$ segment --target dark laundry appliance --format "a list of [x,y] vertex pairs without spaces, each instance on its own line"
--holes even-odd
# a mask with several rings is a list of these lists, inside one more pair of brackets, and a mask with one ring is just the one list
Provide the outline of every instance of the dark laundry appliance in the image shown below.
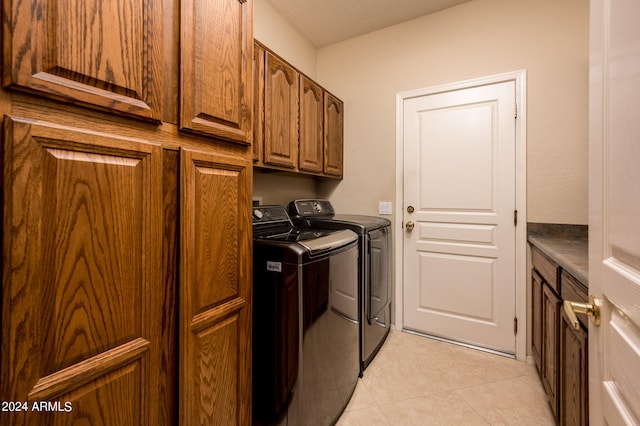
[[376,216],[335,214],[333,206],[328,200],[314,199],[302,199],[289,202],[288,209],[291,218],[296,225],[305,228],[328,229],[332,230],[347,229],[358,234],[359,248],[359,289],[360,307],[359,311],[361,359],[361,375],[376,355],[388,335],[391,324],[391,284],[392,280],[391,249],[391,223],[388,219]]
[[259,425],[333,425],[345,408],[355,389],[360,371],[358,339],[358,257],[357,234],[348,230],[316,230],[295,228],[283,206],[253,206],[253,344],[252,348],[253,404],[253,422]]

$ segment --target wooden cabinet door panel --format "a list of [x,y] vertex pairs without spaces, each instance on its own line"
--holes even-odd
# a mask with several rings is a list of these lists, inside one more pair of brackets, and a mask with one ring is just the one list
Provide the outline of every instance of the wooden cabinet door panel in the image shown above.
[[253,33],[252,27],[253,13],[253,0],[209,0],[205,1],[183,0],[181,4],[181,40],[180,44],[181,58],[181,128],[245,144],[251,143],[253,135],[252,113],[253,103],[253,75],[252,71]]
[[539,371],[541,371],[542,365],[541,366],[542,342],[542,330],[543,326],[542,309],[542,293],[543,281],[537,272],[533,270],[532,275],[531,302],[532,337],[532,353],[536,365]]
[[[5,122],[3,276],[2,342],[12,342],[2,345],[0,392],[2,401],[68,401],[72,407],[71,413],[63,413],[65,422],[83,421],[92,424],[158,424],[158,393],[161,371],[160,355],[167,347],[160,337],[163,292],[161,276],[162,266],[162,156],[160,147],[149,143],[83,130],[7,118]],[[42,424],[49,415],[31,410],[27,413],[2,414],[1,424]]]
[[343,136],[344,118],[343,103],[337,98],[329,93],[325,92],[324,145],[324,173],[336,177],[343,177]]
[[323,134],[324,98],[322,88],[311,80],[302,75],[300,77],[300,120],[299,161],[298,165],[300,170],[318,173],[322,173],[323,169],[324,141]]
[[4,85],[41,94],[70,102],[88,105],[118,113],[153,120],[160,120],[162,88],[160,72],[162,60],[162,6],[151,0],[115,0],[107,2],[100,0],[86,0],[81,3],[71,0],[35,0],[29,3],[16,0],[5,2],[4,63]]
[[561,304],[559,299],[545,282],[543,286],[542,301],[542,319],[543,323],[542,338],[542,381],[555,417],[558,413],[558,360],[559,338],[559,311]]
[[259,164],[263,162],[264,130],[264,116],[265,112],[264,108],[265,90],[265,49],[260,45],[254,43],[254,126],[253,149],[253,160]]
[[246,256],[251,250],[251,164],[249,160],[187,150],[181,150],[181,196],[180,313],[180,421],[181,425],[206,424],[248,424],[250,419],[251,337],[250,295],[251,291],[251,263]]
[[264,146],[264,163],[294,169],[297,164],[298,140],[298,97],[299,91],[297,71],[288,64],[269,52],[266,52],[265,79],[265,123]]
[[560,331],[560,424],[565,425],[586,426],[589,422],[588,395],[588,337],[586,332],[581,328],[576,331],[563,309],[561,313]]

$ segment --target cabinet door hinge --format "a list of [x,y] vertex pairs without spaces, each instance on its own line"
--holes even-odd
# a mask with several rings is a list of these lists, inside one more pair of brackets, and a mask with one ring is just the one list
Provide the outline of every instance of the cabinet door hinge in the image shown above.
[[518,115],[518,106],[517,101],[514,105],[514,118],[517,119]]
[[518,322],[517,317],[514,317],[514,335],[518,334],[517,333],[518,326]]
[[517,226],[518,222],[518,211],[516,210],[514,210],[514,226]]

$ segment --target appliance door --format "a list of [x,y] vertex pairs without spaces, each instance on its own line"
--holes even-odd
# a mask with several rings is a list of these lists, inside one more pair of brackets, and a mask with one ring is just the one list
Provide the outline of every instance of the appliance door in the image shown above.
[[355,388],[359,374],[358,269],[358,249],[356,240],[345,248],[303,265],[302,302],[303,321],[302,352],[303,420],[302,425],[326,425],[333,424],[345,408]]
[[254,244],[253,295],[253,366],[252,370],[253,384],[253,424],[277,424],[288,416],[290,420],[296,418],[298,397],[300,354],[300,303],[299,298],[301,283],[299,265],[281,262],[282,254],[276,255],[275,249]]
[[367,269],[368,275],[366,283],[365,297],[367,309],[366,312],[366,319],[371,326],[382,315],[382,311],[390,304],[391,296],[391,286],[390,247],[391,242],[390,235],[390,227],[383,227],[369,232],[368,245],[368,265]]

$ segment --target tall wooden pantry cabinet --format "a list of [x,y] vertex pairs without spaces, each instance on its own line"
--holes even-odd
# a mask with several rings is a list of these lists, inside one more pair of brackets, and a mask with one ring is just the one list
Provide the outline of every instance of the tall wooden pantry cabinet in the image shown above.
[[0,98],[3,126],[0,154],[2,258],[0,372],[0,425],[102,424],[107,425],[242,425],[251,424],[251,205],[253,116],[253,0],[83,0],[35,0],[28,2],[5,0],[2,7],[2,87]]

